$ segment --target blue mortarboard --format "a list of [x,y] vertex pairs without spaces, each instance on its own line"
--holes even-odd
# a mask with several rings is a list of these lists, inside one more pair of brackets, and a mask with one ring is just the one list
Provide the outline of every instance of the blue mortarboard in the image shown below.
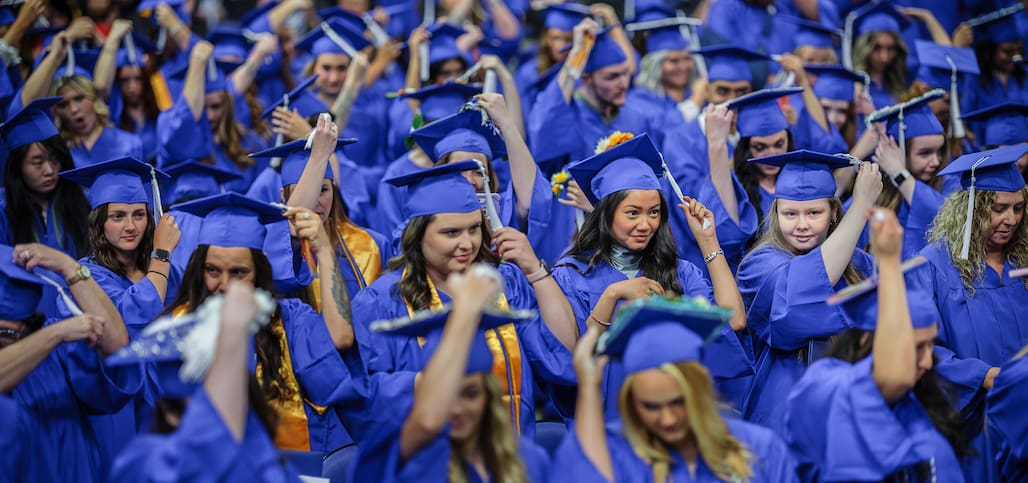
[[850,160],[845,156],[825,154],[806,150],[798,150],[779,155],[748,159],[748,162],[777,166],[782,168],[777,176],[775,198],[796,201],[807,201],[828,198],[834,198],[837,188],[833,174],[834,169],[850,166]]
[[239,25],[243,28],[259,33],[271,33],[270,23],[267,18],[270,11],[280,3],[276,1],[269,1],[247,12],[239,20]]
[[626,19],[632,22],[647,22],[676,16],[676,12],[664,5],[663,0],[656,0],[644,2],[636,1],[634,18]]
[[982,123],[984,134],[980,144],[986,146],[1004,146],[1017,144],[1028,140],[1028,104],[1004,103],[966,113],[962,120]]
[[61,177],[75,182],[88,188],[88,196],[93,209],[108,203],[151,203],[151,195],[144,185],[151,182],[152,174],[160,181],[168,182],[171,178],[167,174],[131,157],[123,157],[59,173]]
[[911,24],[907,17],[898,11],[892,3],[883,1],[868,4],[853,11],[856,15],[854,22],[854,28],[857,37],[872,32],[900,32]]
[[[137,12],[142,13],[156,9],[159,5],[163,4],[173,8],[180,19],[187,24],[191,21],[184,8],[185,0],[142,0],[136,8]],[[156,22],[156,15],[151,13],[150,17]]]
[[841,32],[834,28],[827,27],[819,23],[793,16],[783,15],[781,18],[798,26],[794,39],[794,42],[797,47],[808,46],[818,48],[834,48],[834,37],[841,37]]
[[418,171],[386,180],[390,184],[398,187],[407,186],[408,197],[405,203],[408,220],[420,216],[427,216],[442,213],[466,213],[482,210],[474,186],[461,174],[465,171],[478,170],[478,164],[473,161],[459,161]]
[[1006,13],[987,20],[974,26],[974,38],[975,42],[989,41],[997,43],[1014,42],[1023,40],[1015,18],[1016,15],[1022,15],[1019,10],[1015,10],[1007,8],[1001,10]]
[[422,148],[434,162],[438,162],[445,155],[455,151],[462,151],[482,153],[490,160],[506,156],[505,142],[498,132],[494,131],[491,123],[483,126],[481,113],[473,109],[469,109],[443,118],[410,133],[415,143]]
[[727,45],[705,47],[693,52],[702,55],[707,65],[709,81],[728,81],[732,82],[741,81],[752,81],[752,72],[748,62],[755,61],[768,61],[772,59],[768,56],[740,47]]
[[174,208],[203,218],[197,244],[224,247],[244,247],[262,250],[266,233],[265,225],[284,220],[281,210],[266,203],[235,193],[225,193],[191,201],[177,205]]
[[[422,348],[422,368],[426,365],[440,344],[443,330],[450,314],[449,308],[441,310],[427,310],[416,312],[412,317],[375,322],[371,323],[371,330],[392,336],[425,337],[425,342]],[[487,343],[485,335],[486,331],[511,323],[530,320],[535,316],[531,311],[523,310],[508,312],[488,307],[482,315],[478,330],[472,341],[465,374],[491,372],[493,367],[493,354]]]
[[214,165],[193,160],[186,160],[163,169],[172,178],[169,189],[165,189],[165,197],[173,204],[182,200],[199,198],[219,194],[221,190],[221,185],[227,182],[241,179],[241,175]]
[[821,99],[840,100],[853,102],[855,98],[854,83],[862,83],[866,80],[863,73],[850,70],[838,65],[810,65],[805,67],[805,71],[817,76],[813,89],[816,96]]
[[[904,140],[919,136],[941,134],[945,131],[928,104],[932,101],[943,97],[942,93],[932,96],[927,95],[914,102],[908,102],[903,108],[887,113],[875,121],[887,121],[887,134],[897,140]],[[902,126],[903,130],[902,138],[899,134]],[[901,126],[900,116],[901,111],[903,117]]]
[[[94,71],[99,55],[99,49],[91,50],[75,50],[68,54],[73,56],[74,65],[71,66],[71,72],[69,72],[69,66],[67,57],[59,66],[54,75],[53,79],[56,80],[63,77],[74,76],[80,76],[92,80]],[[42,51],[37,57],[33,68],[37,68],[49,51]]]
[[161,396],[180,399],[189,397],[201,386],[200,382],[184,381],[180,376],[180,371],[183,364],[182,348],[188,335],[200,324],[198,319],[188,316],[179,318],[166,326],[152,330],[148,329],[138,336],[133,338],[129,344],[104,360],[104,364],[113,367],[136,364],[145,362],[154,370]]
[[13,247],[0,243],[0,286],[4,287],[0,294],[0,319],[11,321],[21,321],[33,315],[42,293],[42,286],[45,282],[38,276],[28,271],[14,262],[13,253]]
[[628,304],[617,314],[609,330],[599,338],[597,352],[621,359],[626,373],[631,374],[645,370],[657,368],[666,363],[700,360],[705,340],[712,338],[732,315],[732,311],[710,305],[706,300],[650,298],[637,300]]
[[0,134],[4,148],[10,150],[32,143],[41,141],[57,135],[58,131],[50,115],[50,109],[64,98],[58,96],[35,99],[19,111],[13,114],[7,121],[0,125]]
[[457,47],[456,42],[459,37],[467,33],[464,29],[448,23],[436,23],[426,29],[431,36],[429,42],[429,61],[431,65],[441,61],[453,58],[463,58],[463,55]]
[[6,7],[0,7],[0,26],[8,25],[12,24],[16,20],[16,16],[12,8]]
[[402,94],[400,98],[412,98],[420,101],[420,110],[425,121],[435,121],[457,113],[461,106],[473,96],[482,93],[482,86],[478,84],[467,84],[450,81],[439,84],[436,84],[421,88],[414,92]]
[[661,190],[658,178],[663,172],[662,157],[648,135],[644,133],[609,149],[569,165],[567,169],[578,183],[583,192],[594,205],[601,199],[618,191],[631,189],[648,190]]
[[627,59],[621,47],[610,35],[610,27],[598,33],[592,50],[582,72],[589,73],[594,72],[603,68],[624,63]]
[[972,182],[977,190],[984,190],[1010,192],[1015,192],[1023,189],[1025,185],[1024,180],[1015,164],[1018,159],[1028,152],[1028,144],[1024,143],[975,153],[966,154],[954,160],[945,168],[938,173],[939,176],[959,173],[961,177],[961,186],[966,189],[970,187]]
[[789,88],[764,89],[747,94],[727,102],[728,109],[738,109],[736,126],[740,137],[763,136],[768,136],[788,128],[788,123],[782,110],[778,103],[779,99],[785,96],[801,93],[804,88],[795,87]]
[[207,38],[207,41],[214,45],[214,49],[213,56],[217,59],[245,61],[247,57],[251,44],[238,28],[216,27],[210,33]]
[[143,66],[145,63],[145,54],[152,54],[157,52],[156,45],[147,38],[134,31],[128,35],[131,35],[134,46],[135,60],[131,58],[128,47],[123,39],[122,45],[119,49],[116,56],[116,67],[121,67],[129,65]]
[[[242,65],[242,62],[234,62],[222,60],[212,60],[215,65],[213,77],[210,67],[207,67],[205,73],[205,93],[209,94],[216,92],[228,90],[227,80],[229,75]],[[176,79],[185,79],[190,64],[187,62],[179,66],[169,74]]]
[[[316,114],[329,111],[329,107],[314,94],[307,90],[314,83],[319,74],[315,74],[301,83],[288,93],[289,103],[289,110],[295,109],[302,117],[307,118]],[[267,107],[261,116],[262,119],[269,118],[276,108],[280,107],[284,104],[281,98],[276,103]]]
[[951,89],[951,76],[955,70],[958,75],[957,84],[963,83],[961,74],[969,74],[978,75],[979,71],[977,59],[973,50],[969,48],[960,48],[941,45],[917,39],[916,44],[917,57],[920,63],[916,78],[933,88]]
[[364,32],[366,25],[361,17],[338,6],[333,6],[319,10],[318,15],[323,21],[335,19],[341,22],[356,32]]
[[627,29],[635,33],[643,32],[647,33],[646,40],[646,53],[664,50],[684,50],[691,47],[682,32],[682,28],[690,28],[688,19],[672,16],[670,17],[627,25]]
[[[306,148],[306,139],[297,139],[297,140],[250,154],[251,158],[270,158],[279,157],[283,158],[281,166],[282,187],[298,183],[309,158],[310,150]],[[337,143],[338,147],[358,142],[357,138],[340,138]],[[324,178],[334,179],[331,167],[327,165]]]
[[[874,331],[877,325],[878,315],[878,279],[874,278],[862,283],[859,289],[846,293],[845,296],[833,301],[830,299],[829,304],[836,304],[841,305],[844,314],[854,328],[867,331]],[[913,286],[911,279],[906,275],[911,272],[905,272],[907,302],[912,321],[913,328],[917,329],[930,327],[940,320],[940,315],[934,301],[933,295]]]
[[571,32],[576,25],[586,18],[592,17],[591,10],[587,6],[575,3],[559,3],[546,7],[544,14],[544,26],[548,29],[555,29],[566,32]]
[[328,31],[323,27],[315,27],[294,45],[297,49],[307,52],[316,57],[323,54],[340,54],[350,56],[348,49],[340,45],[337,41],[343,42],[358,52],[372,44],[363,36],[363,30],[355,30],[339,19],[331,19],[320,24],[327,26]]

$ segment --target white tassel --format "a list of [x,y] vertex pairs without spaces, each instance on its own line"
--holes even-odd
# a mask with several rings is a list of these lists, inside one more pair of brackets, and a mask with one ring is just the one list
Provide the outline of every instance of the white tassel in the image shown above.
[[[677,202],[671,206],[674,206],[678,203],[685,203],[684,199],[684,195],[679,185],[670,171],[668,166],[664,160],[661,153],[661,160],[664,176],[669,182],[677,197]],[[704,218],[702,226],[703,231],[709,229],[711,225],[709,218]]]
[[423,19],[423,24],[427,26],[435,23],[436,19],[435,4],[435,0],[424,0]]
[[429,49],[428,40],[426,40],[418,46],[419,50],[419,74],[422,82],[428,82],[430,72]]
[[970,171],[971,183],[968,189],[969,195],[967,206],[966,216],[962,236],[962,245],[960,255],[960,259],[967,260],[969,255],[970,241],[973,219],[976,191],[975,181],[976,183],[975,171],[979,165],[992,156],[984,156],[973,164]]
[[156,45],[158,52],[163,52],[165,48],[166,44],[167,36],[167,32],[166,28],[162,27],[159,30]]
[[71,76],[75,73],[74,69],[75,65],[75,57],[74,48],[69,45],[66,57],[65,76]]
[[69,310],[74,316],[80,316],[84,313],[74,300],[61,285],[42,273],[36,272],[34,271],[35,274],[57,290],[62,299]]
[[490,228],[494,232],[495,232],[503,228],[503,224],[500,219],[492,196],[490,178],[484,164],[476,160],[475,161],[477,165],[478,163],[479,171],[483,177],[483,184],[485,195],[485,209]]
[[320,26],[321,29],[329,39],[344,51],[346,55],[352,59],[356,57],[359,52],[336,32],[331,27],[327,22],[322,22]]
[[207,72],[207,83],[218,80],[218,72],[216,63],[214,58],[212,57],[208,59]]
[[131,65],[139,66],[141,63],[138,58],[134,43],[134,40],[130,31],[123,39],[124,49],[125,47],[128,60]]
[[154,213],[155,219],[158,223],[164,214],[162,201],[159,184],[156,175],[156,168],[150,167],[151,187],[154,205]]
[[[282,157],[275,157],[270,160],[270,166],[276,169],[281,166],[283,159]],[[275,139],[275,147],[281,146],[284,142],[284,134],[278,132]],[[287,92],[283,96],[283,102],[282,107],[287,110],[289,109],[289,97]]]
[[844,26],[842,42],[842,54],[844,67],[850,70],[854,70],[852,55],[854,29],[855,20],[857,19],[857,12],[850,12],[846,18]]
[[951,69],[950,102],[951,109],[950,114],[951,138],[962,139],[966,137],[966,133],[961,119],[960,106],[958,95],[958,75],[957,68],[951,57],[947,55],[946,60],[949,64]]

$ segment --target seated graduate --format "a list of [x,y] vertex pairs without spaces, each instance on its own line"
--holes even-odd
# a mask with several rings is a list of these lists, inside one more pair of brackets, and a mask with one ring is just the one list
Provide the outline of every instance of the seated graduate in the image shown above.
[[[354,395],[354,384],[340,354],[348,357],[354,340],[345,290],[337,278],[322,278],[322,315],[300,300],[289,298],[278,299],[278,308],[271,322],[256,333],[255,351],[256,371],[262,394],[279,415],[274,438],[279,449],[327,452],[350,442],[334,410],[330,406]],[[231,280],[242,280],[266,291],[272,291],[272,267],[267,256],[261,251],[267,232],[265,225],[277,222],[284,223],[287,216],[297,236],[308,240],[313,253],[317,253],[323,270],[334,271],[335,257],[318,217],[306,208],[293,208],[283,213],[276,207],[232,193],[207,197],[179,205],[177,209],[203,218],[197,247],[185,269],[180,290],[169,311],[176,316],[194,311],[211,295],[223,293]]]
[[269,435],[276,430],[276,412],[264,399],[257,380],[250,371],[253,335],[268,323],[277,309],[275,300],[266,292],[256,291],[249,283],[233,280],[223,294],[209,297],[193,315],[155,320],[143,335],[105,361],[107,367],[146,363],[158,377],[164,398],[156,417],[154,433],[140,435],[117,457],[107,482],[189,481],[194,482],[273,482],[300,481],[293,471],[283,463]]
[[[497,360],[494,371],[503,384],[504,402],[510,405],[516,430],[529,437],[533,434],[536,421],[533,394],[536,377],[549,383],[573,384],[570,362],[570,350],[578,336],[573,313],[566,298],[530,246],[524,234],[509,227],[492,232],[487,223],[473,185],[466,177],[478,173],[479,164],[472,161],[461,161],[423,170],[390,180],[397,186],[407,186],[408,196],[406,205],[409,218],[402,235],[402,254],[390,261],[390,270],[353,298],[353,319],[357,326],[365,327],[372,321],[408,316],[416,311],[440,307],[450,299],[447,279],[451,273],[462,273],[475,262],[495,264],[505,280],[505,291],[498,304],[501,308],[538,309],[541,316],[527,323],[506,325],[485,334]],[[422,349],[416,337],[374,337],[370,340],[357,336],[361,357],[370,372],[418,371],[423,367]]]
[[[46,456],[32,454],[26,464],[53,466],[58,482],[102,482],[107,470],[97,448],[111,444],[93,431],[87,416],[93,414],[111,414],[117,412],[142,389],[145,377],[141,366],[107,369],[102,366],[102,358],[114,353],[128,342],[125,326],[116,309],[86,269],[66,254],[40,244],[24,244],[13,247],[0,245],[0,333],[0,367],[4,376],[0,379],[0,393],[8,395],[39,422],[36,431],[50,451]],[[58,278],[64,278],[74,300],[61,290],[70,309],[77,315],[64,319],[47,319],[35,310],[43,292],[42,287],[52,283],[59,284]]]
[[943,89],[948,95],[933,100],[929,105],[933,113],[944,128],[945,144],[943,152],[945,162],[973,151],[971,142],[974,138],[965,128],[961,111],[963,90],[971,81],[972,76],[979,74],[978,64],[974,51],[969,48],[951,47],[949,43],[941,44],[916,39],[915,43],[919,65],[917,73],[904,99],[909,100],[919,97],[934,89]]
[[[612,147],[603,152],[573,164],[567,168],[595,207],[587,216],[570,250],[554,267],[553,277],[568,296],[581,334],[587,327],[597,325],[602,330],[608,327],[618,305],[622,302],[664,293],[702,298],[735,311],[732,322],[719,337],[719,343],[724,344],[715,361],[707,360],[715,369],[715,377],[723,394],[739,408],[749,382],[748,377],[735,388],[732,379],[752,375],[752,362],[734,331],[745,330],[744,307],[733,275],[719,244],[712,213],[702,204],[687,197],[676,207],[682,209],[702,252],[707,254],[706,265],[712,277],[708,280],[701,269],[692,263],[677,257],[678,250],[668,222],[672,208],[664,196],[658,177],[663,175],[660,155],[646,134]],[[608,368],[603,390],[608,418],[616,416],[616,393],[624,376],[620,363]]]
[[527,118],[538,94],[537,82],[559,67],[568,57],[569,51],[564,49],[573,41],[572,32],[576,24],[592,14],[589,7],[573,2],[551,4],[543,11],[543,26],[535,56],[530,60],[521,63],[514,76]]
[[777,176],[774,201],[770,208],[768,229],[753,250],[742,261],[737,276],[739,289],[746,304],[747,325],[752,332],[756,362],[756,374],[748,395],[744,415],[748,420],[774,428],[781,426],[786,396],[818,348],[817,340],[833,336],[848,326],[840,308],[827,306],[824,301],[830,294],[869,275],[872,271],[872,258],[855,246],[865,224],[864,212],[871,207],[881,189],[881,178],[876,164],[864,163],[860,164],[852,206],[843,215],[831,170],[850,166],[848,158],[800,150],[772,157],[756,158],[750,161],[782,167]]
[[691,28],[687,19],[671,16],[627,26],[637,35],[646,34],[644,45],[645,52],[640,61],[639,72],[635,79],[635,86],[629,90],[626,102],[641,103],[649,109],[661,111],[666,123],[665,129],[678,128],[695,119],[706,102],[706,80],[700,71],[689,49],[698,45],[689,45],[689,38],[682,32]]
[[529,323],[534,315],[529,311],[503,311],[494,305],[503,292],[503,278],[489,265],[474,265],[464,273],[452,272],[446,280],[454,299],[446,310],[416,312],[413,317],[374,323],[372,328],[394,337],[424,337],[423,357],[426,361],[416,379],[414,392],[376,411],[377,429],[361,442],[352,481],[544,481],[549,457],[527,436],[518,437],[511,425],[511,415],[502,382],[493,372],[496,360],[486,341],[486,334],[507,324]]
[[186,160],[163,168],[162,171],[172,178],[170,183],[166,183],[161,197],[167,213],[172,216],[180,232],[180,238],[175,250],[171,251],[171,262],[174,272],[182,273],[196,246],[202,219],[193,215],[175,210],[172,206],[192,200],[222,193],[224,183],[241,179],[239,174],[196,160]]
[[[570,432],[555,454],[551,466],[551,481],[574,479],[584,481],[649,482],[682,481],[711,482],[719,481],[796,482],[795,462],[783,441],[768,429],[736,419],[724,418],[718,413],[718,401],[708,369],[702,364],[704,337],[719,330],[717,325],[731,317],[731,312],[696,301],[653,299],[633,302],[596,344],[600,331],[592,325],[575,349],[575,366],[579,381],[579,387],[574,431]],[[628,375],[617,392],[619,420],[604,423],[600,387],[605,366],[611,358],[620,358]]]
[[[874,130],[866,129],[858,116],[865,116],[873,112],[874,108],[864,85],[864,75],[837,65],[804,65],[805,72],[816,76],[813,86],[813,91],[821,105],[827,121],[840,133],[848,148],[849,153],[859,159],[867,159],[875,148],[878,136]],[[842,187],[848,187],[849,183],[836,181]]]
[[988,408],[988,429],[997,449],[996,458],[997,472],[1003,481],[1022,481],[1028,477],[1028,429],[1025,425],[1028,421],[1023,410],[1028,402],[1028,393],[1024,389],[1028,379],[1028,345],[1010,361],[1002,366],[1000,374],[996,377],[993,388],[987,396]]
[[840,304],[852,326],[834,340],[824,359],[814,362],[796,383],[789,396],[786,431],[790,446],[799,463],[799,473],[803,481],[818,482],[853,481],[964,481],[957,457],[966,447],[962,421],[934,371],[933,341],[938,333],[939,315],[929,295],[906,285],[901,266],[903,231],[894,213],[884,207],[871,211],[872,248],[878,264],[878,281],[868,281],[862,288],[833,296],[833,304]]

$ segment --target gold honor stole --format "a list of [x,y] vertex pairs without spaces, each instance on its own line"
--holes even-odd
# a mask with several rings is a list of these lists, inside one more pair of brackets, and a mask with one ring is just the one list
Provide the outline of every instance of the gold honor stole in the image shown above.
[[[278,416],[278,422],[274,438],[274,444],[280,449],[286,450],[311,451],[308,421],[304,407],[305,403],[311,406],[320,416],[326,412],[327,407],[318,406],[301,397],[300,387],[292,368],[291,357],[281,317],[277,317],[268,324],[280,347],[283,357],[280,374],[285,382],[286,387],[277,387],[283,398],[267,401],[275,410]],[[173,310],[173,316],[179,316],[188,312],[187,306],[182,306]],[[256,377],[260,382],[263,370],[262,365],[259,361],[256,366]]]
[[[504,392],[503,401],[513,412],[512,424],[517,434],[520,434],[520,405],[522,398],[522,364],[520,346],[515,327],[511,322],[493,330],[485,331],[486,342],[493,356],[493,363],[492,372],[498,379]],[[439,309],[443,306],[438,293],[431,279],[427,279],[431,295],[430,308]],[[504,311],[509,310],[509,305],[505,294],[501,293],[496,306]],[[416,310],[405,300],[408,315],[412,317]],[[424,337],[418,337],[419,346],[423,346],[425,342]]]
[[[372,236],[355,224],[339,220],[337,224],[339,239],[343,241],[348,249],[339,248],[354,275],[361,274],[357,278],[358,285],[361,290],[378,278],[382,269],[380,248]],[[305,290],[306,299],[311,301],[314,309],[321,313],[321,303],[320,278],[315,274],[311,275],[315,275],[312,282]],[[349,294],[351,299],[356,294]]]

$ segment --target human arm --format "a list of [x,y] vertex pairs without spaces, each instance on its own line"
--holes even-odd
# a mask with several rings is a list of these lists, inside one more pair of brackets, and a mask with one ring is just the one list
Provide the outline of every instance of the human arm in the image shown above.
[[616,12],[612,6],[604,3],[597,3],[590,5],[590,9],[594,15],[603,19],[604,27],[609,29],[608,34],[622,50],[626,57],[626,61],[631,67],[631,73],[635,73],[637,62],[635,49],[621,25],[620,20],[617,16]]
[[338,129],[335,124],[323,116],[319,116],[315,129],[309,157],[298,182],[284,203],[291,207],[301,207],[312,211],[316,206],[321,190],[329,157],[333,154],[338,140]]
[[780,63],[785,71],[794,74],[796,84],[804,89],[802,93],[805,108],[811,117],[826,134],[830,130],[824,110],[814,91],[811,83],[805,72],[802,60],[797,56],[790,54],[782,54]]
[[[425,25],[420,25],[409,34],[407,45],[408,49],[408,64],[405,88],[411,90],[418,90],[421,86],[420,67],[421,63],[420,56],[421,56],[420,45],[428,41],[428,34]],[[413,112],[417,112],[419,104],[417,100],[408,99],[408,102]]]
[[512,74],[507,67],[497,56],[491,55],[483,55],[480,61],[483,70],[491,70],[495,73],[502,88],[506,109],[509,114],[514,125],[521,134],[522,138],[525,136],[525,123],[520,95],[518,87]]
[[206,74],[209,60],[213,54],[213,45],[205,41],[200,41],[193,48],[190,54],[189,63],[181,95],[185,100],[194,119],[199,120],[204,113],[206,97]]
[[[499,130],[506,144],[507,155],[510,162],[511,180],[517,201],[517,219],[523,219],[527,218],[532,199],[532,195],[537,169],[537,165],[524,140],[523,134],[513,113],[508,109],[508,105],[505,101],[506,96],[494,93],[478,94],[479,105],[489,114],[490,118]],[[513,96],[517,98],[516,89]]]
[[922,22],[928,30],[934,42],[941,45],[948,46],[953,45],[948,33],[945,29],[938,21],[934,14],[928,9],[912,7],[898,7],[896,8],[903,14],[912,19],[917,20]]
[[573,43],[567,58],[557,75],[557,79],[564,102],[570,104],[576,83],[586,65],[587,61],[592,49],[593,43],[585,41],[587,37],[594,39],[599,30],[598,24],[590,18],[586,18],[573,28]]
[[95,27],[93,21],[86,17],[79,17],[71,22],[67,28],[56,35],[50,45],[50,49],[38,67],[34,69],[26,80],[22,90],[21,97],[22,105],[28,105],[31,101],[48,95],[53,79],[65,60],[71,46],[78,41],[92,38]]
[[820,15],[817,0],[794,0],[794,4],[804,19],[816,22],[820,20]]
[[[895,140],[891,137],[881,136],[872,158],[879,166],[881,171],[891,180],[906,169],[906,164],[902,153]],[[910,204],[913,198],[916,181],[913,176],[908,175],[904,181],[897,187],[906,203]]]
[[705,114],[707,144],[711,181],[725,209],[733,221],[738,224],[739,220],[738,200],[736,196],[734,183],[732,179],[732,162],[728,155],[727,140],[735,117],[735,113],[722,106],[712,106]]
[[[853,202],[832,234],[827,237],[821,248],[820,252],[830,283],[834,285],[840,280],[847,266],[851,261],[856,245],[865,225],[864,214],[874,205],[882,188],[882,183],[879,171],[878,165],[871,163],[861,163],[854,188]],[[832,212],[827,216],[835,216]]]
[[[745,307],[733,273],[724,255],[718,253],[721,249],[715,229],[716,224],[712,213],[702,204],[686,195],[679,207],[683,210],[691,231],[703,255],[707,256],[714,255],[707,263],[707,267],[712,285],[715,303],[719,306],[734,311],[729,323],[733,330],[738,332],[746,328]],[[709,224],[704,228],[704,220],[709,220]]]
[[877,323],[872,348],[872,375],[885,401],[891,404],[896,402],[911,390],[916,382],[916,352],[911,317],[908,307],[904,276],[900,267],[903,230],[892,210],[878,208],[865,212],[870,217],[872,250],[878,264],[878,292]]
[[9,393],[22,381],[61,343],[85,340],[92,346],[103,337],[105,323],[104,319],[95,315],[85,314],[77,316],[43,327],[24,338],[0,350],[0,393]]
[[[165,213],[159,221],[154,231],[153,244],[155,250],[164,250],[171,254],[177,246],[181,237],[181,233],[172,215]],[[166,302],[171,266],[170,261],[165,261],[151,258],[147,271],[146,277],[153,285],[156,290],[161,302]]]
[[519,20],[511,11],[504,0],[483,0],[482,2],[492,21],[495,31],[499,38],[506,40],[516,39],[520,33],[521,27]]
[[284,24],[291,14],[300,10],[311,8],[313,5],[310,0],[286,0],[271,9],[268,13],[268,22],[272,31],[276,32],[283,28]]
[[960,23],[954,31],[952,37],[952,45],[955,47],[969,47],[974,43],[973,30],[967,23]]
[[604,406],[600,388],[605,373],[604,369],[609,360],[608,356],[594,356],[595,344],[601,332],[597,326],[590,326],[574,349],[573,360],[578,380],[578,385],[574,425],[575,434],[583,451],[593,466],[610,482],[614,479],[613,467],[605,431]]
[[263,35],[256,43],[242,65],[231,73],[230,80],[233,84],[235,92],[241,93],[245,93],[255,81],[258,72],[260,68],[265,62],[275,51],[278,46],[278,38],[274,35]]
[[389,40],[387,43],[376,49],[374,56],[368,67],[364,77],[364,83],[366,87],[371,87],[386,71],[389,67],[401,54],[399,43],[394,40]]
[[257,315],[257,306],[254,299],[254,289],[246,283],[232,282],[226,290],[215,354],[204,381],[204,388],[211,403],[237,443],[243,440],[249,409],[248,391],[249,377],[248,361],[250,354],[250,328]]
[[37,18],[45,14],[47,6],[45,0],[26,0],[19,12],[14,22],[9,26],[7,31],[3,36],[3,41],[12,47],[17,48],[20,46],[24,34],[30,29]]
[[604,331],[610,326],[616,305],[620,300],[629,301],[641,298],[646,298],[656,295],[664,295],[664,290],[660,283],[647,277],[637,277],[611,284],[604,290],[591,311],[586,322],[587,327],[598,326],[599,330]]
[[189,48],[192,35],[190,28],[179,17],[175,10],[166,4],[162,3],[155,8],[157,23],[166,30],[169,40],[173,40],[180,51],[184,51]]
[[345,129],[355,101],[364,83],[365,73],[368,68],[368,57],[363,53],[359,53],[352,59],[347,71],[346,79],[342,88],[331,106],[331,112],[336,122],[340,129]]

